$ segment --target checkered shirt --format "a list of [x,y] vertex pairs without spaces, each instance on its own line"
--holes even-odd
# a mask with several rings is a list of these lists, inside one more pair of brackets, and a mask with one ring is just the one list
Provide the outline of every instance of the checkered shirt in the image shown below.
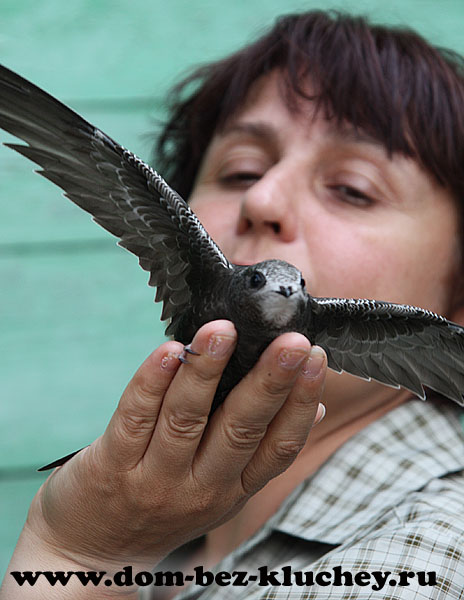
[[[276,571],[280,585],[259,585],[262,581],[240,586],[214,584],[206,587],[192,585],[176,596],[176,600],[243,600],[326,600],[361,600],[464,599],[464,411],[455,405],[441,401],[411,400],[371,424],[341,446],[315,474],[303,482],[261,529],[218,564],[213,571],[258,573],[260,566]],[[316,581],[309,585],[285,584],[281,569],[286,566],[295,571],[318,573],[325,572],[334,579],[336,571],[345,573],[339,586]],[[350,586],[349,576],[360,572],[368,572],[369,583],[355,579]],[[157,598],[156,590],[145,588],[140,598]],[[372,572],[381,572],[384,585],[376,587]]]

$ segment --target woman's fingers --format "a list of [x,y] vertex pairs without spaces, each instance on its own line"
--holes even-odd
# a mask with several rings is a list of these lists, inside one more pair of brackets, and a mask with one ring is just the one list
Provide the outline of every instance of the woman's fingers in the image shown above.
[[[269,480],[284,471],[291,464],[305,444],[309,433],[315,422],[323,391],[327,364],[327,359],[325,353],[320,347],[314,346],[311,350],[309,357],[303,366],[285,402],[270,424],[265,436],[244,471],[242,477],[242,484],[245,492],[253,492],[265,485]],[[320,408],[319,417],[320,421],[324,415],[324,408]]]
[[181,364],[178,357],[183,348],[182,344],[172,341],[163,344],[152,353],[139,368],[125,389],[115,412],[103,436],[98,440],[102,453],[99,458],[111,464],[111,468],[120,471],[129,470],[137,465],[144,455],[151,440],[158,418],[165,394]]
[[156,429],[145,457],[148,463],[156,464],[158,470],[167,471],[171,476],[185,474],[190,470],[196,451],[204,432],[215,393],[224,369],[234,350],[237,336],[234,325],[229,321],[220,320],[208,323],[197,332],[190,346],[195,354],[187,354],[188,364],[183,364],[174,377],[167,393],[161,409]]
[[[322,390],[322,380],[318,377],[312,380],[307,377],[301,381],[300,373],[310,355],[311,343],[303,336],[296,333],[287,333],[275,339],[264,352],[253,369],[230,393],[223,406],[216,411],[201,443],[194,467],[197,477],[201,477],[212,486],[226,487],[232,483],[243,488],[240,493],[252,493],[285,468],[296,456],[303,444],[314,419]],[[258,476],[259,468],[264,471]],[[283,411],[284,403],[289,404]],[[282,416],[278,416],[282,409]]]

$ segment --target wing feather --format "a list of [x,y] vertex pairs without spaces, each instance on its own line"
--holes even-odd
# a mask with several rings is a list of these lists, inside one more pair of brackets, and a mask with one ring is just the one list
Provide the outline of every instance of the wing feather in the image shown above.
[[370,300],[326,298],[311,298],[309,305],[308,328],[308,339],[326,349],[329,367],[337,371],[344,371],[366,379],[373,379],[385,384],[408,389],[421,398],[425,398],[424,387],[428,387],[464,406],[464,328],[433,312],[411,306]]
[[209,286],[217,271],[233,268],[183,199],[172,190],[158,173],[138,158],[56,99],[15,73],[0,65],[0,127],[22,140],[26,145],[11,143],[5,144],[41,167],[37,172],[64,190],[66,197],[91,214],[95,222],[120,239],[119,245],[138,256],[141,267],[150,272],[149,284],[158,286],[156,299],[163,302],[163,318],[177,319],[189,303],[192,293],[200,293],[199,286]]

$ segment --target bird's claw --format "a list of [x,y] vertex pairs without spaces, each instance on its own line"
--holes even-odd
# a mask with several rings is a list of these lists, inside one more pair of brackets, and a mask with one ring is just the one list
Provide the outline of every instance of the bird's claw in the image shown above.
[[195,351],[191,348],[191,344],[189,344],[184,346],[183,351],[179,354],[178,359],[184,364],[190,364],[190,361],[188,361],[186,354],[197,355],[199,355],[199,353]]

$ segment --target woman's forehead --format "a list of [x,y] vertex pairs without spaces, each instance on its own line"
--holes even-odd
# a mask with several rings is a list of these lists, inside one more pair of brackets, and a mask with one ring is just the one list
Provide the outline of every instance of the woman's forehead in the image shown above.
[[309,130],[316,119],[323,124],[327,135],[333,137],[356,143],[368,143],[385,147],[382,141],[362,127],[358,127],[344,119],[337,118],[334,114],[328,115],[328,111],[318,103],[317,94],[309,79],[305,91],[309,98],[302,98],[289,88],[284,75],[279,69],[262,76],[253,84],[239,109],[229,116],[216,132],[215,136],[224,136],[233,133],[249,133],[259,137],[271,136],[273,128],[278,130],[277,117],[283,120],[296,122]]

